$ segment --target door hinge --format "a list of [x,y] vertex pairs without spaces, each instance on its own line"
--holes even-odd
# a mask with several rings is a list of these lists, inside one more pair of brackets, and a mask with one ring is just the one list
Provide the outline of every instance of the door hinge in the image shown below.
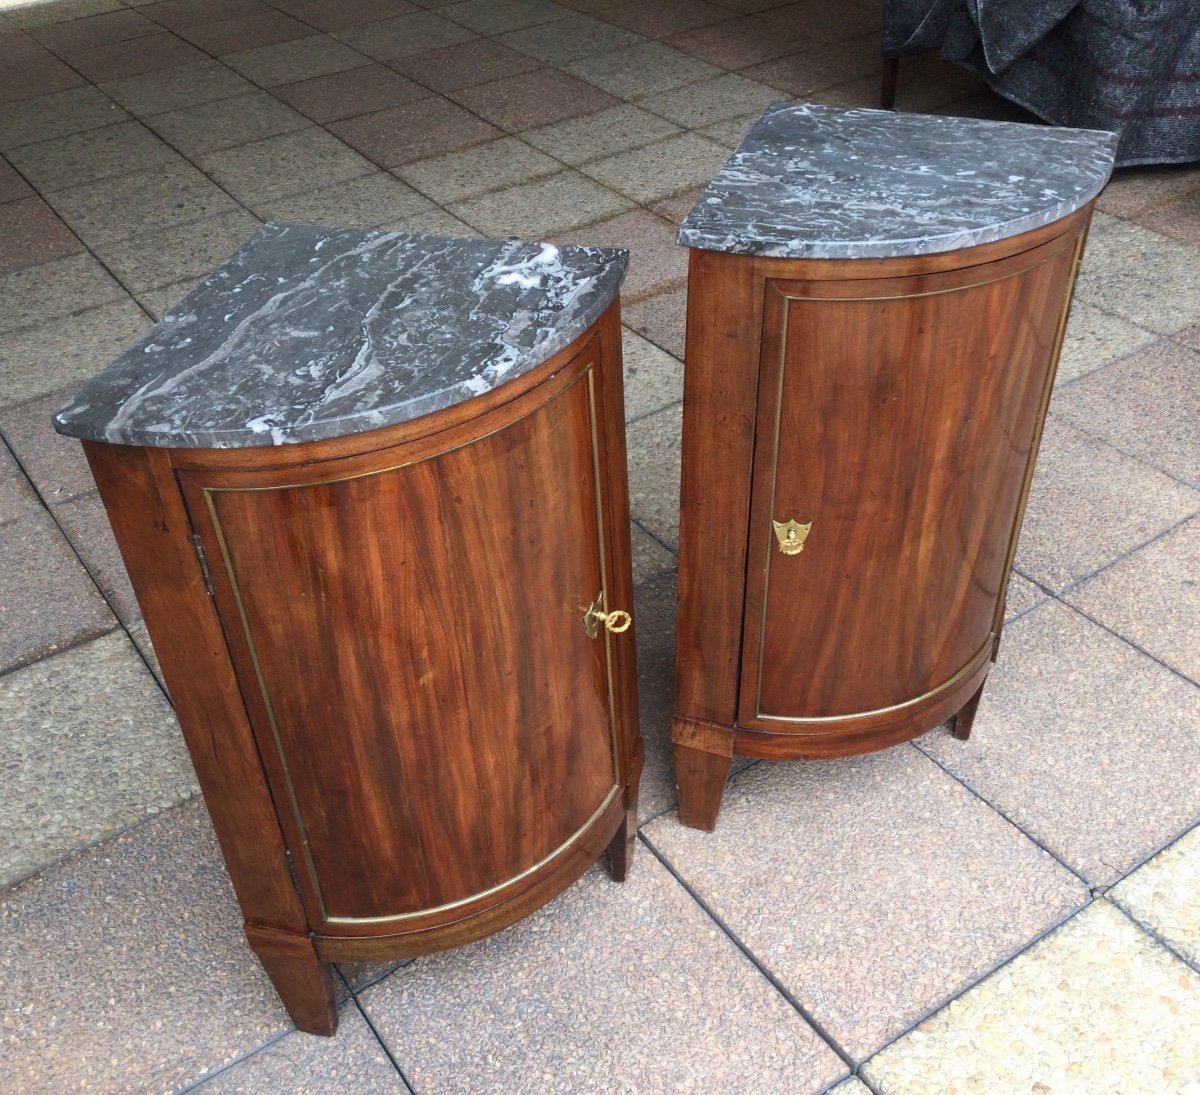
[[203,543],[199,534],[193,533],[191,537],[208,595],[214,597],[215,593]]
[[295,891],[302,896],[302,891],[292,852],[290,849],[285,848],[285,857],[286,863],[291,879]]

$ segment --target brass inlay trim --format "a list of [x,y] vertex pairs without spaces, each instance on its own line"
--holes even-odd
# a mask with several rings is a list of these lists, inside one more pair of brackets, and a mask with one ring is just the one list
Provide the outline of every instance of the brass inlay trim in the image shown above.
[[[1012,279],[1036,269],[1054,259],[1056,254],[1042,256],[1036,261],[1001,276],[941,290],[885,296],[857,297],[817,297],[789,295],[781,289],[775,288],[784,301],[778,363],[778,377],[771,454],[770,489],[767,513],[777,512],[777,488],[783,400],[792,305],[796,303],[834,304],[905,300],[967,292]],[[769,581],[773,554],[770,549],[771,531],[765,529],[762,596],[759,612],[758,642],[755,658],[754,718],[769,718],[778,720],[803,722],[809,720],[762,714],[762,686],[765,639],[769,602]],[[770,279],[774,287],[788,278]],[[894,708],[880,709],[888,712]]]
[[605,633],[605,672],[614,782],[602,802],[585,823],[553,851],[517,875],[493,887],[443,905],[405,913],[368,917],[329,916],[312,855],[308,834],[300,809],[292,773],[282,741],[277,721],[224,532],[213,499],[217,493],[273,491],[325,486],[403,469],[452,453],[495,435],[548,408],[574,388],[582,379],[587,381],[589,425],[595,499],[597,540],[602,596],[606,604],[607,592],[602,497],[600,491],[600,461],[594,380],[594,362],[589,362],[576,377],[543,403],[496,428],[425,456],[367,472],[310,482],[264,486],[205,486],[201,488],[212,524],[267,717],[272,742],[283,773],[288,802],[301,842],[301,849],[322,922],[333,924],[373,924],[405,921],[453,909],[494,894],[521,881],[570,848],[601,815],[621,789],[611,650],[607,629]]
[[900,703],[866,711],[834,716],[804,717],[775,715],[757,711],[754,717],[792,724],[823,724],[856,720],[898,712],[926,702],[953,688],[977,670],[990,657],[996,634],[991,632],[983,645],[962,668],[946,681],[918,696]]
[[428,916],[455,909],[467,904],[496,894],[518,883],[536,872],[572,846],[603,814],[621,789],[619,785],[614,785],[610,790],[600,805],[578,830],[562,844],[536,863],[511,878],[488,889],[454,901],[409,913],[370,917],[326,917],[325,924],[360,924],[393,922]]

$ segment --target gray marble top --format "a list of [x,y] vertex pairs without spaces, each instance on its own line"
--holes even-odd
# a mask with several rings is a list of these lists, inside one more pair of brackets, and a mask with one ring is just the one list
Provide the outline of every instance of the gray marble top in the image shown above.
[[678,231],[678,242],[688,247],[742,254],[791,258],[859,258],[905,256],[948,251],[1006,238],[1059,220],[1094,198],[1107,182],[1113,166],[1116,135],[1100,131],[780,102],[767,109],[703,193]]
[[93,378],[53,419],[59,432],[83,439],[141,446],[221,448],[276,445],[341,436],[405,422],[483,394],[533,368],[580,336],[616,297],[629,257],[623,250],[269,223],[102,373]]

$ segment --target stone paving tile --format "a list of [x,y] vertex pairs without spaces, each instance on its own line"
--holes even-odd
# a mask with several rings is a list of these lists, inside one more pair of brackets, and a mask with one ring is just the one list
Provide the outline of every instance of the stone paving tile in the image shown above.
[[35,192],[13,167],[4,160],[0,158],[0,204],[7,203],[33,196]]
[[117,10],[122,6],[121,0],[57,0],[59,2],[25,6],[3,13],[8,25],[14,28],[32,28]]
[[596,86],[621,98],[626,99],[662,92],[693,82],[719,75],[721,70],[661,42],[647,42],[642,44],[599,55],[582,57],[567,63],[567,70]]
[[112,610],[125,625],[140,618],[141,614],[103,505],[98,493],[92,492],[54,507],[52,514]]
[[349,70],[273,88],[273,94],[316,122],[324,123],[405,104],[428,96],[428,90],[417,83],[382,65],[370,64]]
[[727,73],[720,76],[640,100],[640,106],[687,128],[696,128],[714,123],[728,118],[753,112],[760,114],[769,103],[782,97],[778,90],[733,73]]
[[47,54],[47,59],[0,66],[0,104],[21,101],[48,95],[85,84],[84,78],[75,70]]
[[0,527],[39,510],[39,502],[33,488],[6,446],[0,443]]
[[466,0],[462,2],[448,4],[441,12],[445,17],[483,35],[494,35],[566,17],[570,12],[550,0]]
[[1200,784],[1191,776],[1200,739],[1200,690],[1139,651],[1062,604],[1047,603],[1006,627],[998,661],[991,671],[969,743],[934,734],[921,740],[921,747],[1032,836],[1097,885],[1109,885],[1150,851],[1166,843],[1200,816]]
[[678,565],[675,556],[636,523],[631,522],[631,545],[633,578],[636,585],[668,573],[673,573]]
[[439,154],[457,151],[502,135],[501,131],[455,104],[440,98],[428,98],[404,105],[332,123],[328,127],[331,132],[381,166],[390,168]]
[[1200,352],[1200,323],[1177,333],[1174,338],[1177,343],[1184,345],[1195,351]]
[[13,149],[7,154],[10,160],[34,186],[44,193],[135,171],[181,163],[179,156],[153,133],[136,121],[128,121]]
[[680,133],[678,126],[629,104],[624,104],[581,118],[577,118],[522,132],[522,139],[569,164],[574,165],[651,143],[659,138]]
[[1159,336],[1118,317],[1109,314],[1081,300],[1076,300],[1072,304],[1055,380],[1055,386],[1061,386],[1157,341]]
[[391,59],[388,66],[437,92],[445,93],[531,71],[541,67],[537,60],[496,42],[483,39],[476,39],[443,48]]
[[445,48],[476,38],[475,33],[432,12],[422,11],[338,32],[335,37],[369,57],[381,61]]
[[760,111],[747,114],[739,115],[700,128],[697,132],[723,146],[727,152],[732,152],[741,142],[753,125],[761,115]]
[[[944,61],[938,56],[932,54],[902,60],[895,109],[911,112],[950,113],[954,105],[968,101],[976,102],[979,95],[986,91],[986,84],[975,74]],[[879,108],[879,75],[869,75],[804,96],[816,102],[837,106]]]
[[269,13],[271,8],[258,0],[163,0],[142,6],[142,13],[167,28],[173,30],[255,14]]
[[713,835],[682,827],[673,813],[648,824],[643,832],[681,877],[852,1058],[863,1058],[1089,899],[1086,887],[1013,827],[910,745],[865,756],[830,761],[759,763],[730,781]]
[[579,170],[641,204],[645,204],[712,178],[728,157],[728,149],[717,143],[693,133],[682,133],[645,147],[626,151],[582,165]]
[[753,16],[744,17],[687,31],[670,37],[669,42],[677,48],[719,67],[727,69],[741,69],[799,51],[812,43],[805,33],[806,29],[798,18],[787,32],[781,33],[778,27]]
[[138,12],[128,9],[121,10],[61,22],[29,29],[29,36],[57,54],[69,60],[72,54],[80,50],[161,32],[161,27]]
[[675,225],[680,224],[694,206],[706,186],[696,186],[673,196],[651,203],[649,208]]
[[1046,424],[1016,556],[1017,566],[1023,573],[1051,590],[1060,590],[1085,577],[1200,510],[1200,494],[1104,442],[1079,431],[1052,408]]
[[317,1038],[298,1032],[291,1033],[191,1089],[199,1095],[295,1095],[299,1092],[352,1092],[363,1095],[407,1094],[409,1090],[356,1006],[350,1001],[341,1010],[337,1035],[332,1039]]
[[127,114],[102,91],[90,85],[0,106],[0,151],[114,124],[126,120]]
[[682,360],[684,356],[686,317],[686,285],[629,304],[624,310],[626,324],[658,345],[672,355]]
[[393,176],[381,171],[329,187],[254,204],[251,210],[265,220],[322,224],[334,226],[367,228],[387,224],[412,216],[439,211],[434,203]]
[[467,237],[478,237],[479,233],[475,228],[442,209],[434,209],[423,213],[416,213],[383,222],[380,227],[393,231]]
[[1200,685],[1200,518],[1186,522],[1077,587],[1066,596],[1068,602]]
[[166,69],[205,59],[205,53],[176,35],[164,32],[127,41],[113,43],[73,54],[70,60],[71,66],[94,83],[116,80],[148,72]]
[[373,172],[371,164],[330,134],[314,127],[269,138],[250,144],[205,154],[197,158],[197,164],[238,200],[246,204],[326,186]]
[[224,63],[260,87],[269,88],[339,72],[370,64],[369,58],[324,34],[320,34],[226,55],[222,59]]
[[26,402],[0,409],[0,433],[45,502],[51,506],[96,489],[79,441],[59,435],[51,426],[51,416],[64,404],[76,387],[72,386]]
[[207,59],[195,63],[103,83],[101,87],[105,94],[136,116],[143,118],[157,114],[228,98],[255,90],[252,84],[217,60]]
[[191,157],[260,140],[264,138],[312,127],[310,120],[264,91],[253,90],[248,93],[194,105],[148,117],[144,123],[185,156]]
[[568,229],[619,213],[630,207],[632,203],[574,171],[564,171],[539,180],[451,205],[449,211],[477,230],[492,238],[514,237],[535,240],[549,238]]
[[238,204],[191,164],[185,163],[108,179],[53,193],[48,199],[53,208],[84,242],[91,246],[138,235],[166,230],[181,224],[239,210]]
[[160,665],[146,626],[144,620],[139,619],[125,626],[125,630],[160,687],[165,693],[169,695],[165,686]]
[[682,425],[682,408],[679,403],[631,422],[627,429],[629,460],[630,504],[632,517],[673,551],[678,552],[680,443]]
[[504,1091],[508,1093],[635,1092],[678,1090],[687,1085],[705,1091],[816,1092],[845,1073],[845,1066],[731,943],[727,943],[670,874],[642,848],[625,883],[613,885],[604,867],[595,867],[553,903],[517,926],[461,950],[419,960],[363,992],[358,1000],[415,1090],[447,1092]]
[[829,1095],[875,1095],[863,1082],[856,1077],[851,1077],[830,1090]]
[[447,205],[519,183],[530,181],[561,171],[562,164],[512,136],[461,151],[419,161],[394,169],[397,176],[441,205]]
[[147,316],[127,297],[119,302],[51,321],[40,326],[0,335],[0,358],[7,362],[7,373],[3,390],[0,394],[0,406],[21,402],[91,377],[124,350],[149,324]]
[[1107,896],[1171,945],[1177,952],[1196,965],[1200,965],[1200,828],[1193,829],[1130,875],[1111,890]]
[[84,246],[43,199],[37,196],[30,196],[0,204],[0,270],[15,270],[80,252]]
[[181,37],[213,55],[226,55],[304,37],[312,34],[312,28],[273,9],[219,21],[196,24],[178,29]]
[[184,297],[200,284],[204,279],[198,276],[151,289],[138,291],[133,299],[157,322],[170,310],[182,301]]
[[108,1092],[173,1091],[289,1030],[289,1022],[262,969],[245,944],[238,911],[203,804],[198,799],[138,826],[6,894],[0,943],[6,993],[22,1022],[0,1033],[6,1051],[0,1055],[0,1088],[50,1092],[89,1089]]
[[1030,1092],[1120,1092],[1124,1095],[1157,1095],[1189,1092],[1200,1065],[1200,976],[1161,948],[1109,904],[1101,900],[865,1065],[864,1076],[881,1095],[930,1095],[952,1091],[985,1091],[992,1095],[1023,1095]]
[[1172,334],[1195,322],[1200,312],[1200,280],[1196,276],[1197,252],[1194,248],[1123,220],[1101,214],[1094,218],[1076,289],[1078,298],[1160,334]]
[[1117,169],[1097,201],[1097,208],[1105,213],[1126,218],[1137,218],[1177,199],[1200,190],[1200,170],[1188,165],[1154,165]]
[[782,90],[790,97],[801,97],[867,76],[878,78],[880,66],[880,41],[878,33],[871,33],[845,41],[823,45],[819,48],[807,48],[802,52],[773,59],[741,70],[743,76]]
[[647,41],[642,36],[582,14],[574,13],[565,18],[507,33],[500,38],[503,44],[549,64],[561,67],[570,61],[615,50],[632,48]]
[[663,219],[643,209],[637,209],[612,219],[599,222],[557,237],[559,242],[596,246],[619,246],[630,251],[629,268],[621,288],[622,302],[629,302],[683,282],[687,273],[687,252],[675,244],[675,228]]
[[1200,245],[1200,190],[1147,214],[1140,215],[1137,219],[1142,226],[1159,234],[1190,245]]
[[322,31],[331,32],[381,21],[418,10],[414,5],[406,0],[338,0],[338,4],[331,4],[326,0],[273,0],[273,6],[298,19]]
[[1048,595],[1038,586],[1014,570],[1011,574],[1007,591],[1005,618],[1009,620],[1048,600]]
[[92,246],[96,254],[131,291],[137,293],[209,273],[258,230],[259,221],[248,213],[238,211],[196,221],[160,232]]
[[197,790],[193,771],[168,702],[125,632],[117,631],[0,677],[1,720],[11,773],[0,812],[6,837],[0,856],[0,886],[7,886],[71,852],[190,798]]
[[728,20],[732,14],[729,8],[701,0],[658,0],[653,4],[647,4],[642,0],[613,0],[603,5],[602,12],[604,20],[648,37],[661,38],[701,26]]
[[1200,488],[1200,387],[1196,382],[1200,354],[1168,340],[1129,357],[1055,395],[1056,415],[1080,430],[1093,435],[1187,483]]
[[452,92],[450,97],[481,117],[507,131],[515,133],[548,125],[615,106],[619,102],[614,97],[564,72],[548,68]]
[[683,392],[683,363],[629,328],[624,328],[622,341],[624,374],[625,415],[627,423],[681,401]]

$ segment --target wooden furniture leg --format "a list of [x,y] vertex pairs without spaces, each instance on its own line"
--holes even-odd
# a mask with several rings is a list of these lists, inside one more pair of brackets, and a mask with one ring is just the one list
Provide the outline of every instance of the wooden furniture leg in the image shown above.
[[608,854],[611,878],[616,882],[625,882],[633,856],[637,828],[636,805],[636,797],[633,802],[627,807],[621,824],[608,847]]
[[244,931],[252,949],[263,965],[290,1018],[299,1030],[316,1035],[333,1036],[338,1026],[332,965],[319,959],[310,938],[254,926],[246,925]]
[[953,718],[952,729],[953,735],[956,739],[963,740],[969,739],[975,717],[983,692],[984,685],[982,683],[975,693]]
[[679,817],[682,824],[710,832],[714,831],[733,755],[717,754],[675,742],[674,756],[679,802]]
[[884,58],[882,64],[882,74],[880,98],[882,108],[888,110],[893,109],[897,91],[899,62],[899,58]]

